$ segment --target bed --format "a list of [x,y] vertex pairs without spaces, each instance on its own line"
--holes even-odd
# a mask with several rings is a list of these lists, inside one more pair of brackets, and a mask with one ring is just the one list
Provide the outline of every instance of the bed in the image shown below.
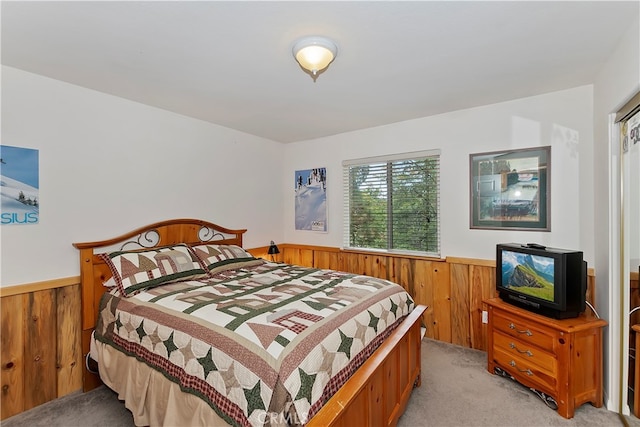
[[[272,262],[251,255],[242,248],[244,230],[231,230],[207,221],[195,219],[175,219],[148,225],[108,240],[73,244],[79,250],[82,291],[82,331],[83,353],[89,355],[83,371],[83,390],[88,391],[103,382],[114,390],[132,412],[136,425],[234,425],[249,426],[306,425],[310,426],[395,425],[404,410],[413,388],[421,385],[421,321],[425,306],[416,306],[410,295],[398,285],[378,278]],[[98,364],[99,376],[90,368],[92,359]]]

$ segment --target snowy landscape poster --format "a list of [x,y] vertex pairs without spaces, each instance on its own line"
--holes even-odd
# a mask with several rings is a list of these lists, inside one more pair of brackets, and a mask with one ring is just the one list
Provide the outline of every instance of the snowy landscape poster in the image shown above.
[[326,179],[326,168],[316,168],[312,169],[295,171],[295,229],[323,232],[327,232]]
[[0,216],[2,225],[19,224],[34,224],[39,222],[39,155],[38,150],[4,145],[0,145]]

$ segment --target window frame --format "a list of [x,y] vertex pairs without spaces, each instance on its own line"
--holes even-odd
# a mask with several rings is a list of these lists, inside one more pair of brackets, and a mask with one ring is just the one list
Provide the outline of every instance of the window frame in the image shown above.
[[[441,242],[440,181],[441,174],[440,165],[441,152],[438,148],[434,150],[429,150],[394,154],[356,159],[342,161],[343,173],[343,249],[349,251],[362,251],[380,253],[398,254],[422,257],[437,258],[441,258]],[[398,249],[365,247],[351,246],[351,206],[352,204],[350,190],[350,171],[351,167],[357,166],[386,164],[387,169],[391,168],[391,163],[399,161],[414,160],[421,160],[431,158],[437,160],[436,201],[436,219],[437,223],[436,236],[437,247],[435,251],[424,251],[404,249]],[[387,234],[391,228],[389,219],[387,217],[386,222]],[[392,245],[394,240],[387,238],[388,246]],[[392,178],[387,172],[386,178],[387,182]],[[387,205],[389,210],[389,202]]]

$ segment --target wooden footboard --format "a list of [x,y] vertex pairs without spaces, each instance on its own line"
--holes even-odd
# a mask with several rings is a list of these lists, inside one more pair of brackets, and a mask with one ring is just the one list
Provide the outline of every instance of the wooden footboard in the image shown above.
[[308,427],[351,426],[395,426],[404,411],[413,388],[421,385],[421,321],[422,315],[427,307],[419,304],[394,332],[307,424]]

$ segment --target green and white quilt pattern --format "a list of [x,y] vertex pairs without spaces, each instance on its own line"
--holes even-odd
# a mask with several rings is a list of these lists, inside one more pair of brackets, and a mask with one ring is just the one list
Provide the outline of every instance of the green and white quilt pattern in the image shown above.
[[304,425],[381,343],[414,307],[412,298],[397,284],[372,277],[266,262],[262,265],[223,272],[208,280],[178,282],[157,287],[124,299],[114,291],[105,295],[101,302],[101,313],[96,330],[97,339],[116,348],[162,372],[166,378],[180,385],[183,390],[207,401],[216,413],[232,425],[259,426],[282,423]]

